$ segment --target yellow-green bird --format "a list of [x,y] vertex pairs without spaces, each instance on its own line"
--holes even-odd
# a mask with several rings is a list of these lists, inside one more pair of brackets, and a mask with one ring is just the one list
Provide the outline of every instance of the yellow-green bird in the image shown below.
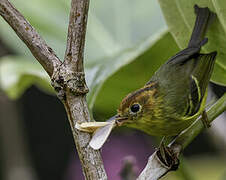
[[196,5],[194,7],[196,15],[196,22],[187,48],[181,51],[171,58],[164,64],[163,64],[147,83],[142,88],[135,91],[126,96],[122,101],[118,109],[117,114],[105,123],[92,123],[77,125],[78,129],[87,131],[87,127],[92,128],[101,127],[96,130],[89,145],[95,149],[99,149],[103,145],[113,128],[118,125],[124,125],[141,130],[148,134],[156,136],[173,136],[178,134],[189,126],[199,116],[205,111],[206,95],[207,87],[212,73],[217,52],[213,52],[206,54],[200,53],[201,47],[206,44],[208,39],[205,37],[206,31],[215,16],[208,8],[201,8]]

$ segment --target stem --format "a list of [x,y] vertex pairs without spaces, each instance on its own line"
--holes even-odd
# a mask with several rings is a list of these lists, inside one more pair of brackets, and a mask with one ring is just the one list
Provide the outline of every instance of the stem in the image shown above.
[[81,162],[83,173],[85,177],[86,180],[106,180],[107,176],[104,168],[101,156],[99,151],[93,149],[89,146],[89,142],[92,136],[88,133],[84,133],[75,129],[75,125],[74,127],[75,122],[80,121],[85,122],[90,121],[90,117],[89,115],[88,108],[85,97],[77,96],[72,95],[74,94],[67,94],[67,100],[64,104],[67,111],[67,113],[71,127],[78,154]]
[[[200,121],[201,117],[199,117],[191,126],[176,137],[168,146],[169,147],[171,152],[177,157],[181,154],[183,149],[187,147],[192,141],[204,128],[203,124],[201,120]],[[168,167],[162,163],[159,159],[157,155],[157,151],[150,156],[145,168],[139,176],[137,180],[156,180],[160,178],[166,174],[170,171],[171,171],[171,167]],[[209,108],[207,112],[208,120],[210,123],[218,116],[226,110],[226,92],[214,105]]]
[[33,55],[39,62],[43,67],[49,75],[51,77],[56,68],[61,62],[58,58],[55,53],[45,42],[37,32],[29,23],[17,9],[15,9],[13,5],[7,0],[0,0],[0,14],[5,20],[14,30],[15,32],[18,36],[27,46],[30,50]]
[[89,2],[89,0],[72,0],[71,3],[71,7],[69,23],[68,30],[67,45],[65,55],[65,60],[64,64],[69,67],[67,68],[74,72],[84,72],[83,63],[84,50],[85,40],[86,29],[88,16]]
[[[193,140],[204,128],[203,124],[201,120],[201,115],[191,126],[180,134],[170,145],[170,146],[181,145],[183,149],[193,141]],[[207,110],[208,120],[209,124],[210,123],[217,117],[226,110],[226,92],[218,101]]]
[[[89,142],[91,138],[91,135],[77,130],[75,127],[76,122],[90,122],[90,115],[88,109],[87,101],[85,96],[88,91],[85,81],[83,63],[84,51],[85,37],[88,14],[89,0],[71,0],[71,6],[70,17],[68,30],[67,47],[66,49],[64,63],[60,70],[59,74],[56,74],[54,82],[59,83],[63,76],[64,83],[60,83],[61,90],[63,89],[63,97],[62,101],[65,107],[71,127],[78,154],[80,159],[84,175],[87,180],[103,180],[107,179],[107,177],[103,164],[100,152],[93,149],[89,146]],[[60,96],[62,96],[62,92],[59,91]]]

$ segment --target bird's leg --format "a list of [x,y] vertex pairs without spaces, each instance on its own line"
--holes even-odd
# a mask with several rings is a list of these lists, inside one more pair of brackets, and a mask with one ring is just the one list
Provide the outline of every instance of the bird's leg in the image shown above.
[[166,137],[164,136],[161,141],[157,152],[158,157],[161,162],[166,166],[170,168],[170,170],[177,170],[177,169],[179,165],[179,160],[172,152],[169,147],[165,145],[166,139]]
[[166,138],[165,135],[161,140],[159,147],[159,149],[158,147],[161,156],[160,160],[161,158],[161,162],[162,160],[164,164],[168,165],[167,159],[166,156],[166,152],[168,152],[166,145],[165,147],[165,142],[164,142]]
[[206,111],[204,110],[201,115],[201,117],[202,115],[201,120],[205,128],[210,128],[211,126],[208,120],[208,117]]

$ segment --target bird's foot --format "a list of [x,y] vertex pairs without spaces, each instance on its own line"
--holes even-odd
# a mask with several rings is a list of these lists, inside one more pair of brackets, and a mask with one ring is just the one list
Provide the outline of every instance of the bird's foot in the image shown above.
[[202,115],[201,120],[205,128],[210,128],[211,126],[211,124],[209,123],[207,114],[205,110],[204,110],[201,115],[201,117]]
[[165,137],[162,138],[164,139],[162,139],[159,147],[157,151],[157,155],[159,159],[163,164],[169,168],[169,170],[174,170],[174,171],[178,169],[179,164],[179,160],[177,156],[173,153],[169,147],[164,144]]

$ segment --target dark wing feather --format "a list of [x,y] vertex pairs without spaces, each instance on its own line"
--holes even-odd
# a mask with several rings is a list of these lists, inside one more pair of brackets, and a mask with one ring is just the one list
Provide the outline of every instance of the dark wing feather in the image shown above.
[[217,54],[216,51],[208,54],[198,54],[197,57],[191,59],[187,61],[182,65],[178,64],[171,66],[164,65],[166,66],[160,69],[151,80],[153,81],[157,81],[159,85],[159,95],[162,95],[164,100],[164,107],[167,107],[166,114],[174,114],[180,116],[182,115],[187,116],[191,116],[197,113],[199,109],[207,88],[214,66],[215,58]]
[[187,115],[191,116],[198,112],[200,106],[204,96],[214,67],[215,59],[217,52],[211,52],[213,53],[205,54],[200,54],[195,60],[196,64],[191,74],[190,79],[190,90],[188,106],[187,110],[185,115]]
[[199,83],[200,90],[201,92],[201,96],[203,96],[205,92],[205,90],[209,82],[210,78],[211,75],[214,67],[215,60],[216,58],[217,52],[212,52],[208,54],[200,54],[197,59],[197,63],[192,73],[192,76],[196,78]]

